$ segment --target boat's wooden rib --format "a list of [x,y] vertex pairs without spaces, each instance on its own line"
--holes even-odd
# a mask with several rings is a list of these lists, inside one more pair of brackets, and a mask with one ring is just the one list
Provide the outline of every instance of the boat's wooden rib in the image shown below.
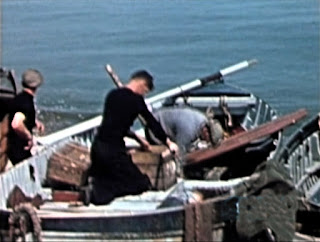
[[270,122],[269,122],[251,130],[237,134],[225,140],[217,147],[209,148],[210,149],[196,151],[187,155],[185,160],[186,166],[189,166],[202,164],[213,158],[223,154],[229,151],[234,150],[265,136],[270,135],[290,125],[295,123],[306,116],[307,112],[304,108],[294,113],[289,114]]
[[288,168],[298,190],[303,194],[309,198],[313,197],[315,202],[320,206],[320,198],[318,198],[320,192],[319,188],[320,178],[319,170],[320,160],[320,113],[304,123],[291,135],[283,146],[275,155],[275,159],[278,160]]

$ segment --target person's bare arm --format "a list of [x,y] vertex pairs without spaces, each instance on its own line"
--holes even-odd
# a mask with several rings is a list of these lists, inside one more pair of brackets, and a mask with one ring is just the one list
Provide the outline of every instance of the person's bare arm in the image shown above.
[[36,119],[36,123],[35,121],[36,125],[37,130],[41,133],[39,134],[43,134],[45,130],[45,128],[44,124],[40,121]]
[[26,119],[24,114],[20,112],[16,112],[18,113],[15,113],[14,117],[11,123],[11,125],[14,131],[22,138],[28,141],[28,145],[24,148],[27,149],[31,148],[33,143],[32,140],[32,135],[30,131],[27,128],[24,123],[25,119]]
[[28,140],[32,138],[32,136],[30,132],[26,127],[24,123],[25,119],[26,119],[24,114],[20,112],[16,112],[18,113],[15,113],[14,117],[11,123],[11,125],[14,131],[22,138]]

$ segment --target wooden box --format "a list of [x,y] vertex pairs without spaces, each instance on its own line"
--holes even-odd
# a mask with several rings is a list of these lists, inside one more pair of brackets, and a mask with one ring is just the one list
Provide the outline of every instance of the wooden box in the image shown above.
[[85,184],[87,177],[87,172],[90,165],[90,156],[89,151],[87,148],[74,143],[69,143],[63,147],[55,152],[53,154],[50,158],[47,173],[47,180],[50,185],[54,187],[57,185],[62,185],[62,184],[75,186],[79,187]]
[[137,165],[141,172],[148,176],[154,188],[158,190],[164,190],[170,187],[175,184],[177,179],[176,172],[177,168],[175,162],[172,158],[172,156],[163,157],[166,146],[152,146],[150,151],[134,150],[131,154],[133,162]]

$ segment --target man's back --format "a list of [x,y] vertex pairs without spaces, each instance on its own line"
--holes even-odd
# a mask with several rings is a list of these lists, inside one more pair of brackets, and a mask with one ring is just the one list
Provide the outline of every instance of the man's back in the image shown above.
[[123,138],[128,132],[134,121],[137,117],[139,113],[152,128],[161,138],[162,142],[165,142],[166,136],[161,127],[156,121],[153,116],[148,110],[145,104],[143,97],[134,93],[129,89],[127,88],[113,89],[107,96],[105,103],[103,119],[102,123],[99,129],[98,138],[102,141],[106,142],[110,142],[114,144],[118,144],[124,147],[124,143]]
[[178,144],[180,148],[188,149],[192,142],[199,137],[201,128],[207,123],[207,117],[201,112],[195,109],[187,107],[176,107],[172,108],[164,108],[159,110],[154,113],[155,118],[158,120],[165,131],[168,135],[170,137]]
[[[24,91],[15,97],[12,103],[12,110],[10,110],[9,121],[10,125],[15,115],[17,112],[21,112],[25,116],[25,120],[24,124],[31,134],[35,125],[36,114],[34,105],[33,96],[28,93]],[[8,145],[8,155],[13,164],[17,163],[21,159],[26,157],[30,155],[30,150],[24,150],[24,148],[28,143],[28,141],[20,137],[9,124]]]
[[127,88],[122,88],[118,89],[114,89],[107,95],[105,103],[103,119],[98,135],[99,139],[103,141],[122,142],[123,137],[124,137],[138,114],[139,107],[141,104],[140,97]]

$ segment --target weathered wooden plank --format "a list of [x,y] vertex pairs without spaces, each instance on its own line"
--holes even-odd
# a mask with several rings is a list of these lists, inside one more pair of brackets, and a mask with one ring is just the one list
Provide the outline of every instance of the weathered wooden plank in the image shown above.
[[56,151],[50,158],[48,168],[47,178],[49,183],[53,185],[58,182],[58,183],[62,183],[70,185],[80,186],[84,184],[87,176],[87,172],[90,165],[90,159],[89,150],[76,144],[68,143],[63,147]]
[[208,203],[197,203],[196,209],[198,216],[199,214],[198,229],[199,227],[197,234],[196,232],[197,237],[197,241],[210,241],[215,238],[212,238],[212,231],[214,222],[212,218],[213,217],[212,204]]
[[157,165],[162,159],[161,153],[162,154],[166,148],[165,146],[151,146],[151,150],[149,151],[143,151],[138,149],[132,150],[131,154],[132,160],[136,165]]
[[64,191],[54,190],[52,196],[52,200],[55,201],[65,202],[76,201],[80,201],[82,200],[82,196],[80,192],[72,191]]
[[286,115],[275,120],[269,122],[251,130],[237,134],[223,141],[219,146],[203,150],[199,150],[191,153],[186,156],[185,162],[187,166],[198,164],[208,161],[208,160],[223,154],[241,147],[253,141],[268,135],[275,133],[284,128],[295,123],[299,120],[303,118],[307,115],[307,111],[305,109],[301,109],[293,113]]
[[195,228],[196,230],[195,221],[195,216],[196,218],[195,209],[195,204],[190,204],[185,206],[185,210],[184,229],[184,241],[195,241],[196,237],[196,233]]
[[49,183],[53,185],[57,182],[60,183],[64,183],[70,185],[80,186],[84,184],[86,177],[87,171],[89,166],[85,164],[56,153],[50,159],[50,160],[47,177]]
[[176,183],[176,166],[174,160],[171,159],[171,157],[167,157],[163,158],[163,153],[167,148],[164,146],[151,146],[150,151],[144,151],[136,150],[131,154],[133,163],[135,163],[141,172],[147,175],[149,178],[153,187],[159,190],[167,189]]
[[72,142],[68,143],[58,151],[59,154],[67,157],[70,159],[78,161],[82,163],[86,164],[86,167],[90,161],[90,156],[89,149],[79,144],[76,144]]

